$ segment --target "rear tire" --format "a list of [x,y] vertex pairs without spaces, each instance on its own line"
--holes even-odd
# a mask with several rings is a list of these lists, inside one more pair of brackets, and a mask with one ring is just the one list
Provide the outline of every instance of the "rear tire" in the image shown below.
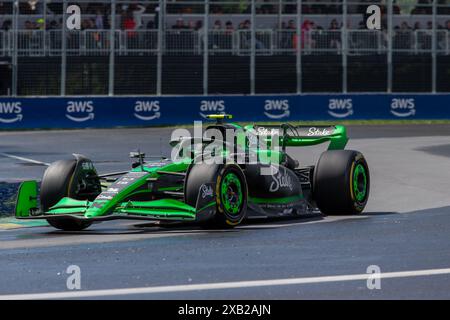
[[352,215],[361,213],[365,207],[368,199],[370,186],[370,177],[367,163],[361,152],[349,150],[333,150],[324,152],[321,156],[314,170],[313,191],[313,197],[318,207],[322,213],[329,215]]
[[[61,160],[53,163],[46,169],[41,185],[40,198],[42,210],[45,212],[57,203],[63,198],[68,196],[71,188],[71,184],[77,161],[75,160]],[[48,223],[55,228],[68,231],[80,231],[90,226],[92,222],[79,221],[69,218],[59,218],[55,219],[47,219]]]

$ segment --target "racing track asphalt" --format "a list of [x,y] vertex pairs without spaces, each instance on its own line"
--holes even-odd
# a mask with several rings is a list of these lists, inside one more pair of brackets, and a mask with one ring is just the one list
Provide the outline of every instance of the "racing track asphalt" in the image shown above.
[[[349,126],[350,141],[347,148],[361,150],[368,160],[372,178],[371,195],[366,211],[362,216],[325,217],[319,216],[285,220],[256,221],[231,230],[202,230],[192,226],[163,228],[148,226],[141,222],[117,221],[98,224],[84,232],[66,233],[43,227],[0,230],[0,295],[60,292],[58,298],[70,297],[66,288],[66,268],[70,265],[80,265],[82,290],[124,289],[107,298],[184,299],[238,299],[285,298],[289,299],[434,298],[450,298],[450,151],[450,125],[413,125],[409,126]],[[172,130],[167,129],[134,129],[16,132],[0,132],[0,153],[48,162],[67,157],[73,152],[90,156],[102,172],[129,168],[128,152],[139,147],[148,154],[170,153],[165,145]],[[41,177],[45,167],[0,155],[0,180],[11,181]],[[365,280],[341,280],[322,276],[363,275],[370,264],[379,266],[382,273],[412,271],[410,276],[381,279],[381,290],[368,290]],[[305,154],[299,149],[289,150],[306,164],[319,154],[319,148],[315,147]],[[85,298],[103,298],[106,292],[87,292]],[[441,274],[422,275],[429,269],[445,269]],[[220,289],[218,283],[232,282],[231,288]],[[258,284],[238,281],[255,281],[274,280],[268,283]],[[209,284],[188,292],[195,284]],[[307,277],[320,277],[310,282]],[[147,287],[143,291],[134,288]]]

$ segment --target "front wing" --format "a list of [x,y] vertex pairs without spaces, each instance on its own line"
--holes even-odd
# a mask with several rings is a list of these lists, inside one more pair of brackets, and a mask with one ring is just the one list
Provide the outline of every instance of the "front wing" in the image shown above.
[[17,219],[73,219],[91,221],[102,221],[120,219],[149,220],[186,221],[196,221],[205,220],[211,217],[215,212],[216,206],[214,188],[208,184],[202,185],[203,190],[207,189],[212,192],[200,192],[195,207],[189,205],[181,201],[174,199],[163,199],[148,201],[126,201],[117,206],[108,214],[94,217],[87,217],[85,214],[94,203],[84,200],[78,200],[66,197],[61,200],[46,212],[40,211],[37,206],[37,185],[36,181],[25,181],[20,185],[16,204],[15,215]]

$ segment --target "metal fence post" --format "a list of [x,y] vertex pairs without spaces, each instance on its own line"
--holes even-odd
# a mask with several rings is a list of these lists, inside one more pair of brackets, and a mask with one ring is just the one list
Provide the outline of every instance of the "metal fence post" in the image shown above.
[[386,0],[388,1],[387,10],[388,17],[387,22],[387,42],[388,46],[387,51],[388,49],[387,56],[387,92],[390,93],[392,92],[393,70],[393,57],[392,59],[393,51],[393,16],[392,18],[393,10],[393,1],[391,0]]
[[255,93],[255,76],[256,44],[255,19],[256,11],[255,1],[257,0],[251,0],[251,46],[250,67],[250,92],[253,96]]
[[205,0],[204,11],[204,15],[203,38],[203,94],[206,95],[208,94],[208,76],[209,68],[208,70],[209,64],[209,12],[210,8],[209,4],[209,0]]
[[297,0],[297,18],[296,35],[297,39],[296,44],[296,63],[297,85],[297,93],[301,93],[302,91],[302,27],[301,29],[302,21],[302,0]]
[[67,0],[63,0],[62,26],[61,39],[62,50],[61,55],[61,73],[60,90],[60,94],[61,96],[65,96],[66,92],[66,76],[67,58],[67,54],[66,50],[67,44],[66,30],[67,10]]
[[436,18],[437,12],[437,0],[433,1],[432,2],[432,55],[432,93],[436,93],[437,85],[437,24]]
[[343,13],[342,20],[343,18],[342,27],[342,42],[341,46],[342,62],[342,89],[343,93],[347,93],[347,44],[348,40],[347,35],[347,0],[343,0],[343,8]]
[[44,56],[46,56],[47,46],[47,0],[44,0],[42,5],[43,7],[43,17],[44,21],[43,30],[43,52]]
[[159,0],[158,26],[158,39],[157,62],[157,79],[156,92],[159,97],[162,93],[162,61],[163,49],[164,29],[163,25],[164,21],[163,15],[165,15],[165,0]]
[[16,0],[13,3],[13,16],[12,39],[13,43],[12,62],[12,75],[11,92],[12,96],[17,96],[18,69],[18,26],[19,2],[20,1]]
[[114,95],[115,63],[115,40],[116,18],[116,0],[111,0],[111,8],[110,29],[109,40],[110,44],[109,61],[109,74],[108,93],[109,97]]
[[278,30],[281,29],[282,19],[282,13],[283,5],[282,7],[283,0],[279,0],[278,3],[278,7],[277,24],[277,28]]

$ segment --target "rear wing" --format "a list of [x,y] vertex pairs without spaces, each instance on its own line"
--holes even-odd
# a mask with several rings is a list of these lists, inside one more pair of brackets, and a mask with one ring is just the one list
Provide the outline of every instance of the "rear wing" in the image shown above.
[[280,145],[284,148],[290,146],[298,147],[315,145],[327,142],[330,142],[328,150],[339,150],[344,149],[348,141],[348,139],[345,127],[340,125],[330,126],[295,126],[288,124],[283,124],[279,125],[254,125],[248,126],[245,128],[259,136],[271,136],[275,134],[280,135]]

